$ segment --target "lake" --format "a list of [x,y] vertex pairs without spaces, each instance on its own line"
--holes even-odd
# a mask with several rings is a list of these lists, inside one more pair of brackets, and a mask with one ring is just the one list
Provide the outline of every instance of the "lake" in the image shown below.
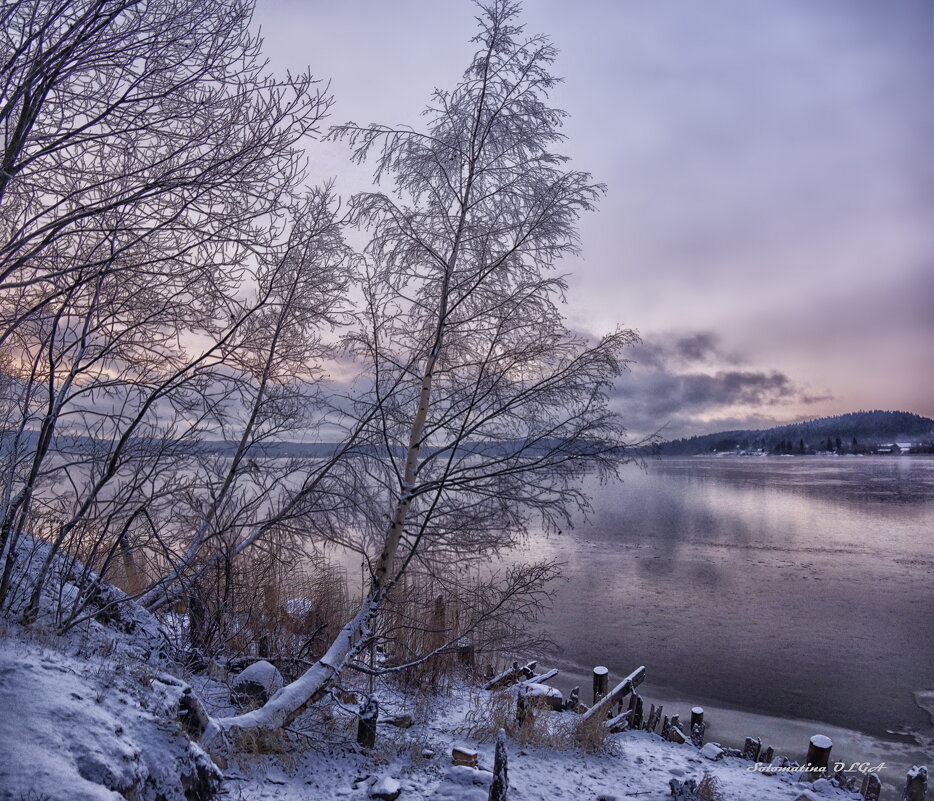
[[745,735],[759,736],[790,757],[801,760],[810,733],[833,733],[835,755],[852,759],[888,756],[896,772],[882,778],[898,784],[898,770],[917,759],[931,759],[932,719],[916,702],[915,692],[934,691],[934,458],[913,457],[716,457],[651,460],[643,470],[632,464],[623,469],[623,483],[593,487],[594,510],[589,520],[560,535],[536,535],[523,551],[560,560],[565,578],[545,619],[548,634],[561,646],[562,688],[581,682],[583,700],[590,701],[590,667],[604,663],[617,679],[643,663],[649,671],[643,695],[686,717],[695,702],[707,706],[712,738],[733,745]]

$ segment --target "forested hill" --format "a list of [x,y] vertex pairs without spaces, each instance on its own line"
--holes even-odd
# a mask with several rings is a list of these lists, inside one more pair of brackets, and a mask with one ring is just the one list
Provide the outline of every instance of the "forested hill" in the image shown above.
[[762,430],[735,430],[663,442],[660,447],[661,455],[686,455],[730,451],[763,451],[771,453],[805,454],[830,451],[844,453],[891,452],[886,446],[897,443],[910,445],[910,451],[934,451],[934,419],[906,412],[873,410],[855,412],[837,416],[821,418]]

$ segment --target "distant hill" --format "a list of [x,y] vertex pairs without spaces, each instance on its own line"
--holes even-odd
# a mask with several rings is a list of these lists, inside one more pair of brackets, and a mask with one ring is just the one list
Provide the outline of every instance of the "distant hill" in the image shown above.
[[[911,452],[934,452],[934,419],[906,412],[873,410],[856,412],[775,427],[763,430],[735,430],[663,442],[659,447],[661,455],[691,455],[728,451],[763,452],[781,454],[811,454],[821,452],[856,453],[899,452],[909,445]],[[901,448],[892,448],[893,443],[901,443]]]

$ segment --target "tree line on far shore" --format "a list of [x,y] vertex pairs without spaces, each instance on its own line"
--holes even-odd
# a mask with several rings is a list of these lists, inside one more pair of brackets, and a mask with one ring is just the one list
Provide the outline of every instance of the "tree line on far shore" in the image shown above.
[[811,420],[763,430],[742,430],[721,432],[664,442],[659,446],[662,455],[694,455],[706,453],[738,451],[763,452],[779,455],[812,455],[820,453],[852,454],[934,453],[934,420],[909,412],[873,410],[856,412]]

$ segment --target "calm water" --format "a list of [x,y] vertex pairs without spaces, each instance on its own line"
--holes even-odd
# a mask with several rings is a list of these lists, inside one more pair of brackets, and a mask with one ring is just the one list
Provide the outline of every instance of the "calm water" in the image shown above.
[[560,559],[566,579],[547,618],[547,631],[563,650],[561,657],[572,682],[595,664],[607,664],[616,677],[643,663],[649,668],[645,694],[790,719],[804,719],[892,740],[894,732],[915,731],[930,744],[931,720],[915,702],[914,692],[934,690],[934,460],[927,457],[672,458],[626,469],[623,484],[595,488],[593,517],[570,532],[534,539],[527,550]]

